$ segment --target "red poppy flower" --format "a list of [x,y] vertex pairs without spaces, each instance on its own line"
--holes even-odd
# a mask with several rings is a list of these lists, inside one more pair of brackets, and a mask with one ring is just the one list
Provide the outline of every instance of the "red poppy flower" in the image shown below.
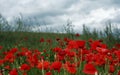
[[60,40],[58,41],[59,45],[59,46],[64,47],[65,46],[64,41]]
[[100,65],[98,66],[104,65],[106,60],[104,59],[106,58],[104,54],[97,53],[99,54],[95,54],[93,58],[94,58],[95,65]]
[[27,64],[22,64],[20,68],[20,70],[26,71],[24,70],[30,70],[30,66]]
[[69,63],[71,62],[66,62],[64,66],[67,71],[72,74],[75,74],[77,70],[76,69],[76,65],[74,64]]
[[46,74],[44,75],[52,75],[52,73],[50,72],[46,72]]
[[26,57],[28,57],[32,55],[32,51],[29,50],[25,52]]
[[96,50],[100,53],[108,53],[110,51],[108,49],[97,47]]
[[47,39],[46,42],[50,44],[51,42],[52,44],[52,40],[51,39]]
[[65,37],[64,40],[64,41],[68,43],[70,40],[70,39]]
[[44,38],[42,38],[41,37],[40,42],[44,42]]
[[4,65],[4,60],[0,60],[0,67],[3,63]]
[[78,33],[76,33],[75,36],[78,37],[81,35]]
[[12,62],[10,63],[14,62],[15,56],[11,53],[7,53],[7,54],[4,59],[6,62]]
[[48,61],[42,61],[38,63],[37,67],[38,69],[42,69],[47,70],[49,68],[50,64]]
[[58,61],[56,61],[52,63],[51,68],[52,69],[57,70],[59,73],[62,66],[62,63]]
[[120,61],[120,50],[116,51],[118,50],[114,51],[115,54]]
[[64,56],[56,55],[56,60],[62,61],[63,59],[64,61]]
[[8,73],[11,75],[18,75],[17,69],[13,69]]
[[92,50],[96,50],[96,48],[100,46],[101,43],[97,40],[98,41],[94,41],[90,43],[91,49]]
[[81,40],[76,40],[76,42],[79,48],[84,48],[85,44],[85,41]]
[[74,57],[76,54],[76,52],[67,51],[66,55],[70,57]]
[[13,53],[13,54],[17,52],[19,50],[16,48],[12,48],[9,52],[9,53]]
[[26,60],[30,65],[32,67],[36,66],[38,62],[38,58],[36,54],[34,54],[28,57],[27,58]]
[[66,51],[64,50],[62,50],[58,52],[58,55],[63,56],[67,55],[66,54]]
[[77,49],[78,47],[78,45],[75,40],[70,40],[72,41],[69,41],[67,48],[73,49]]
[[35,49],[34,52],[37,56],[40,56],[41,54],[41,52],[37,49]]
[[89,53],[85,55],[85,61],[90,62],[94,60],[94,54],[93,53]]
[[57,37],[56,40],[57,41],[61,40],[61,39]]
[[5,69],[10,70],[11,67],[8,65],[4,67]]
[[119,43],[115,45],[117,48],[120,48],[120,44]]
[[21,50],[24,51],[28,51],[28,48],[22,47]]
[[116,70],[115,69],[114,65],[110,65],[109,69],[110,73],[112,73]]
[[83,71],[85,74],[95,74],[97,71],[93,64],[88,64],[90,63],[86,64],[85,65]]
[[62,51],[59,51],[57,55],[57,59],[61,61],[62,60],[64,60],[66,53],[66,51],[64,50],[60,50]]
[[21,51],[23,52],[18,52],[17,55],[17,57],[24,56],[26,55],[26,52],[25,52]]
[[55,52],[63,51],[62,50],[62,49],[58,47],[56,47],[52,50]]

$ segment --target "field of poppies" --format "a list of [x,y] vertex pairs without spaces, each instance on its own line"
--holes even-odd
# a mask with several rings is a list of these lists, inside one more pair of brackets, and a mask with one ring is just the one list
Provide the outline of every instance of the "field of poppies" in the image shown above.
[[116,43],[110,47],[101,39],[94,39],[90,38],[87,40],[83,40],[84,37],[83,36],[79,34],[75,34],[71,37],[65,34],[49,34],[45,35],[44,33],[39,35],[36,32],[36,35],[33,35],[34,33],[30,36],[29,34],[17,33],[13,35],[13,32],[10,37],[9,34],[11,33],[7,33],[6,32],[7,36],[3,35],[4,33],[0,35],[0,75],[120,75],[120,44],[118,43]]

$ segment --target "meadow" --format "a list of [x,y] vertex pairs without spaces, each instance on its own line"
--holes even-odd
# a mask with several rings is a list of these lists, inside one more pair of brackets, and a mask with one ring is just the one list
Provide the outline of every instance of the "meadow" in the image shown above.
[[119,33],[119,29],[117,32],[111,29],[111,25],[108,25],[103,32],[95,30],[91,31],[90,32],[88,28],[84,26],[83,27],[83,31],[81,34],[77,33],[73,33],[69,32],[65,33],[53,33],[33,32],[15,31],[0,31],[0,75],[120,75],[120,41],[119,34],[114,33]]

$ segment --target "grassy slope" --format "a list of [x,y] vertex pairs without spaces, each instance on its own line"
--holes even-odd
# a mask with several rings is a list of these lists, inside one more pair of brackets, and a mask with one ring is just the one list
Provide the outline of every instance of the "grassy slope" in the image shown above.
[[21,46],[32,48],[39,48],[40,44],[39,40],[41,39],[39,38],[43,38],[47,40],[51,39],[54,43],[52,44],[55,45],[56,45],[55,39],[57,38],[61,38],[62,39],[66,37],[73,39],[83,39],[87,41],[91,38],[96,40],[99,39],[103,39],[104,43],[106,43],[109,47],[114,46],[112,45],[119,42],[114,40],[116,39],[112,39],[112,40],[105,37],[101,37],[101,38],[96,37],[92,34],[93,35],[83,35],[85,34],[81,35],[79,36],[81,37],[77,37],[73,34],[62,34],[58,33],[60,34],[56,33],[41,33],[27,32],[1,32],[0,35],[0,45],[1,45],[7,49],[17,46],[18,47],[23,47]]
[[41,33],[27,32],[1,32],[0,35],[0,46],[1,44],[4,48],[8,49],[14,47],[18,46],[16,47],[22,47],[22,46],[30,48],[39,48],[40,44],[39,40],[41,39],[39,38],[44,38],[45,40],[49,40],[50,39],[54,42],[56,38],[61,38],[68,37],[70,36],[66,34],[62,34],[50,33]]

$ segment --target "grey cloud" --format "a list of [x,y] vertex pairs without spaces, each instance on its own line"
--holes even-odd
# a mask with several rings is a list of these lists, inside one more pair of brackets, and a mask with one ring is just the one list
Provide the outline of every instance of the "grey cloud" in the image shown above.
[[95,9],[101,8],[108,9],[113,7],[116,8],[120,8],[120,0],[88,0],[84,1],[85,0],[81,1],[81,4],[83,4],[80,10],[80,12],[83,12],[84,14],[88,14],[93,10],[97,10]]
[[64,8],[68,8],[73,5],[77,3],[78,2],[80,1],[78,0],[71,0],[67,1],[67,0],[66,1],[64,5]]
[[120,13],[119,13],[112,19],[109,20],[113,23],[120,24]]
[[[47,0],[49,1],[41,0],[22,0],[18,1],[14,0],[0,0],[0,13],[2,13],[6,18],[11,20],[13,16],[18,16],[20,12],[21,13],[22,13],[25,19],[30,18],[28,17],[33,18],[31,22],[35,22],[32,24],[39,23],[42,25],[44,24],[51,25],[57,25],[53,27],[56,27],[58,25],[63,25],[67,20],[69,17],[72,20],[74,25],[76,25],[76,27],[74,28],[81,27],[81,25],[85,23],[89,25],[92,25],[92,23],[94,28],[96,23],[100,25],[103,24],[110,19],[114,23],[120,23],[119,18],[120,14],[118,14],[119,12],[111,15],[115,17],[112,19],[108,17],[106,18],[102,18],[100,17],[101,13],[100,15],[101,12],[96,11],[94,10],[103,9],[104,11],[103,13],[108,13],[108,10],[115,8],[116,9],[115,13],[119,8],[120,10],[120,0]],[[101,18],[100,21],[99,23],[99,16],[100,18]],[[106,14],[104,14],[104,15],[108,15]],[[111,10],[110,12],[112,12]],[[35,16],[35,20],[34,18]],[[93,13],[95,14],[92,14]],[[119,15],[116,15],[117,14]]]
[[120,0],[112,0],[112,3],[116,6],[120,6]]

